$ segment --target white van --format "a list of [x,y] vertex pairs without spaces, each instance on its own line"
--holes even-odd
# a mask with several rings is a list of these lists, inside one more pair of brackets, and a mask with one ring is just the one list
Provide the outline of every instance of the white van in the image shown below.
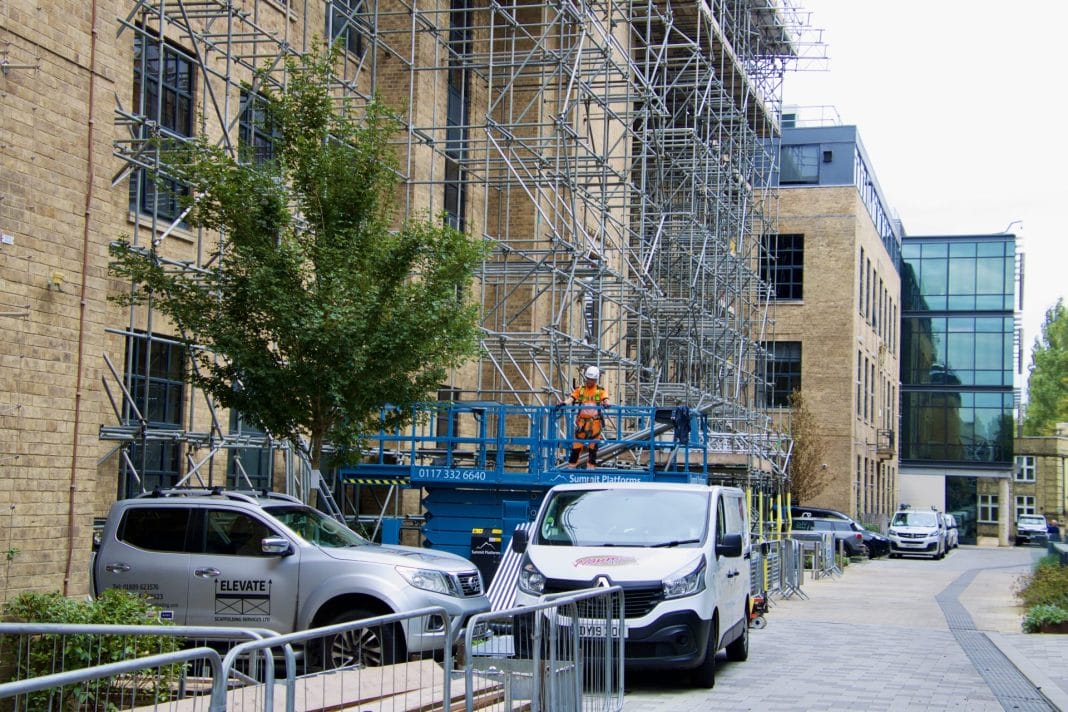
[[640,483],[559,485],[548,491],[530,533],[518,528],[512,537],[512,549],[522,555],[516,605],[535,604],[540,595],[615,584],[624,588],[625,616],[625,665],[631,669],[659,668],[689,671],[696,686],[711,687],[715,684],[715,653],[726,646],[728,660],[743,661],[748,657],[748,623],[751,554],[745,495],[740,489],[717,486]]

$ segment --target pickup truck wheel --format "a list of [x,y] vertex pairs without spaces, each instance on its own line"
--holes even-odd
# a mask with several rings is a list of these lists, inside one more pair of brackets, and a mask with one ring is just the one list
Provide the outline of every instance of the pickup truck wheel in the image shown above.
[[[346,667],[362,668],[396,664],[406,659],[405,645],[402,633],[396,624],[381,624],[342,632],[325,637],[322,642],[321,668],[326,669],[336,669]],[[355,609],[338,614],[326,624],[331,625],[373,617],[379,614],[366,610]]]
[[699,667],[693,670],[692,675],[692,681],[695,686],[707,689],[713,688],[715,684],[715,677],[716,657],[718,642],[718,628],[717,624],[714,620],[709,631],[709,637],[706,647],[705,658]]
[[743,662],[748,659],[749,647],[749,624],[743,624],[743,631],[741,636],[730,643],[726,648],[726,652],[728,660],[734,662]]

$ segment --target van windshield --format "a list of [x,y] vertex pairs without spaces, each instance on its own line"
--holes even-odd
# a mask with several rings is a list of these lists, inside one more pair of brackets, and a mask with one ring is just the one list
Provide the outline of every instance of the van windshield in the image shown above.
[[706,492],[655,490],[606,489],[602,490],[565,490],[555,493],[547,504],[537,534],[539,544],[567,546],[618,546],[649,547],[698,546],[705,540],[709,518],[709,496]]
[[890,526],[937,527],[937,515],[933,512],[913,511],[907,512],[899,512],[895,514]]
[[268,512],[308,542],[327,548],[341,548],[367,545],[371,543],[337,521],[310,507],[296,505],[266,507]]

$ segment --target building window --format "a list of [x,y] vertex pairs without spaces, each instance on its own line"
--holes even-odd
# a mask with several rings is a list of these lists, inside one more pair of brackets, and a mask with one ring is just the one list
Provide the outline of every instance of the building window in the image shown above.
[[[153,135],[153,125],[158,126],[162,143],[165,148],[193,135],[194,119],[194,66],[191,57],[173,46],[148,35],[139,34],[134,38],[133,97],[134,111],[145,117],[146,123],[138,127],[139,139],[146,140]],[[172,179],[161,178],[158,182],[143,168],[135,171],[131,178],[130,209],[169,220],[175,220],[181,213],[180,199],[189,192],[187,187]]]
[[1017,456],[1016,461],[1015,482],[1030,482],[1032,483],[1036,481],[1036,460],[1035,456]]
[[998,495],[978,494],[979,503],[978,520],[981,523],[997,523],[999,515]]
[[1035,496],[1029,495],[1016,495],[1014,499],[1015,518],[1018,519],[1022,515],[1031,515],[1036,514],[1036,500]]
[[365,50],[363,33],[357,24],[363,11],[363,0],[332,0],[329,4],[326,20],[327,24],[326,33],[334,43],[340,38],[346,50],[357,57],[362,58]]
[[463,166],[468,142],[468,121],[470,102],[468,87],[468,69],[464,64],[471,51],[471,13],[466,0],[451,0],[447,92],[446,131],[443,196],[445,212],[450,225],[459,230],[464,230],[466,218],[466,199],[467,195],[466,172]]
[[[241,447],[228,450],[227,467],[227,486],[236,489],[244,489],[269,490],[273,489],[272,478],[272,449],[268,447]],[[253,440],[258,436],[265,436],[264,431],[246,420],[237,411],[231,410],[230,417],[230,434],[238,436],[251,436]]]
[[[183,421],[185,388],[184,375],[185,348],[171,341],[150,337],[146,334],[133,334],[127,337],[125,368],[132,405],[128,404],[124,419],[128,424],[139,425],[134,408],[141,414],[148,428],[180,430]],[[141,491],[174,486],[180,478],[181,451],[179,441],[155,438],[130,447],[129,456],[140,483],[123,460],[121,466],[120,497],[133,496]]]
[[863,375],[865,373],[862,352],[858,350],[857,354],[856,375],[856,396],[855,411],[858,416],[861,414],[863,393],[862,387]]
[[803,296],[803,234],[781,234],[764,236],[764,249],[761,255],[760,278],[772,287],[773,298],[777,300],[800,300]]
[[863,246],[860,249],[860,256],[858,266],[858,285],[859,289],[858,294],[858,312],[863,316],[864,310],[865,278],[864,266],[865,262],[865,252]]
[[763,401],[767,407],[789,407],[789,401],[792,391],[801,389],[801,342],[764,342],[768,354],[765,377],[762,381],[765,392]]
[[800,184],[817,184],[819,180],[819,144],[808,144],[806,145],[782,146],[781,151],[780,185]]
[[272,161],[275,157],[275,145],[280,137],[280,131],[269,122],[266,109],[266,101],[262,96],[243,89],[241,93],[241,104],[239,120],[239,140],[241,160],[255,164],[260,164]]

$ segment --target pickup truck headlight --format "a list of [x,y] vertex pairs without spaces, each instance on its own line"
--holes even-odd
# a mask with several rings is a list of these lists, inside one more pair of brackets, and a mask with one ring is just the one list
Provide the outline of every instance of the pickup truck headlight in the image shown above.
[[682,569],[675,574],[663,580],[663,587],[665,599],[672,599],[697,594],[705,589],[705,576],[706,562],[703,556],[697,561],[695,566],[691,565],[688,569]]
[[401,576],[412,586],[419,589],[451,596],[459,596],[460,594],[455,587],[453,577],[441,571],[436,570],[397,566],[396,571]]
[[897,532],[894,528],[890,528],[889,530],[888,528],[888,535],[891,536],[897,536]]
[[541,595],[544,591],[546,581],[545,577],[529,559],[524,559],[520,569],[518,583],[520,590],[529,595]]

